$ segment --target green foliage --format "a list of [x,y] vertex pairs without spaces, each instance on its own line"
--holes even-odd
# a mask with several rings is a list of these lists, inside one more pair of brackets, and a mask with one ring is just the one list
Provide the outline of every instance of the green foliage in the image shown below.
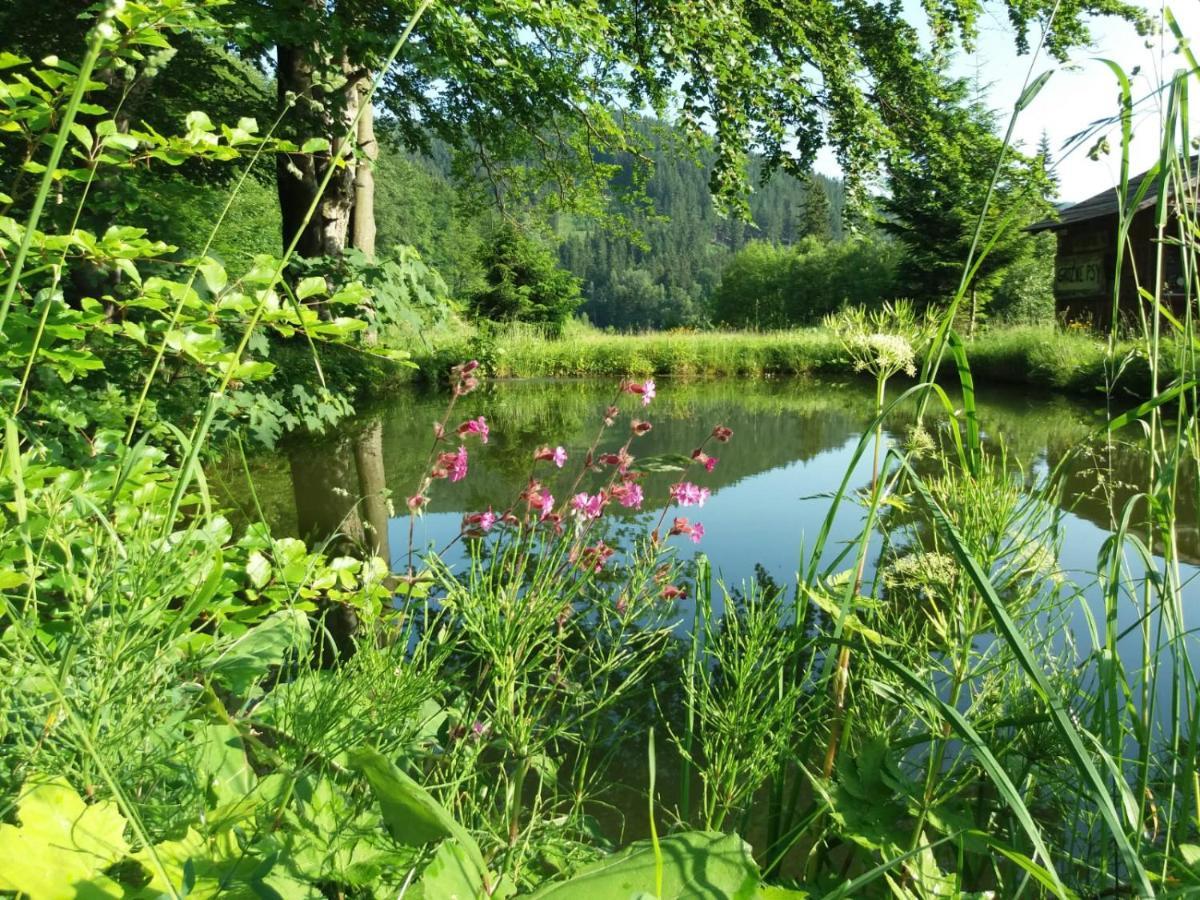
[[[706,832],[687,832],[663,839],[656,848],[645,842],[634,845],[582,869],[564,882],[545,885],[533,894],[531,900],[584,900],[588,898],[654,896],[667,900],[690,898],[724,898],[728,900],[753,900],[759,896],[760,877],[748,846],[736,836]],[[660,893],[656,893],[656,854],[661,854],[663,861]]]
[[[372,484],[365,440],[355,443],[356,492],[337,486],[349,510],[317,550],[260,524],[236,530],[215,506],[200,460],[215,440],[247,427],[273,441],[285,428],[329,426],[350,410],[315,349],[319,343],[347,355],[331,358],[347,383],[358,376],[349,359],[401,356],[383,337],[442,323],[444,291],[413,252],[374,260],[341,249],[304,260],[255,255],[231,273],[181,219],[179,248],[90,199],[110,180],[136,182],[145,170],[254,172],[264,154],[285,172],[320,157],[331,176],[348,168],[330,157],[351,67],[380,65],[408,5],[110,3],[85,36],[81,66],[0,55],[0,254],[8,261],[0,303],[0,888],[32,899],[77,897],[571,896],[654,891],[661,896],[787,896],[783,887],[762,888],[793,853],[806,892],[837,897],[874,889],[902,896],[1018,890],[1066,895],[1062,881],[1091,895],[1194,885],[1195,742],[1186,729],[1196,690],[1181,613],[1187,583],[1178,557],[1180,475],[1194,460],[1194,320],[1163,315],[1128,345],[1025,328],[995,358],[1039,363],[1074,385],[1080,372],[1102,372],[1112,400],[1127,382],[1148,401],[1109,421],[1103,437],[1139,420],[1150,452],[1144,494],[1152,511],[1141,536],[1127,514],[1103,549],[1104,639],[1092,624],[1096,656],[1062,660],[1054,493],[1060,472],[1029,492],[999,454],[984,451],[964,344],[941,328],[958,367],[962,417],[938,387],[947,445],[919,476],[905,454],[884,446],[885,378],[915,366],[919,342],[898,345],[899,314],[844,313],[839,331],[619,338],[576,330],[549,347],[531,334],[563,328],[579,295],[551,251],[521,232],[501,227],[477,298],[481,312],[532,324],[499,337],[493,368],[620,372],[759,372],[841,365],[849,354],[878,378],[878,414],[830,502],[829,520],[854,496],[867,507],[856,570],[826,555],[827,526],[803,563],[796,604],[777,591],[748,592],[717,623],[710,605],[683,666],[672,638],[684,589],[711,599],[708,566],[690,581],[655,527],[604,569],[607,549],[586,519],[526,502],[476,531],[468,519],[469,564],[414,552],[391,572],[386,485]],[[573,195],[584,198],[612,169],[594,164],[594,138],[608,147],[626,138],[606,111],[628,93],[661,109],[677,85],[683,118],[698,133],[714,109],[718,137],[712,180],[735,203],[745,182],[737,158],[750,136],[780,165],[794,148],[803,163],[827,130],[853,170],[891,137],[889,117],[921,107],[922,67],[897,10],[869,9],[817,23],[799,9],[681,17],[675,8],[518,2],[468,10],[438,3],[422,26],[414,55],[386,75],[398,129],[452,131],[500,197],[538,193],[583,173]],[[326,133],[280,140],[245,116],[216,125],[207,112],[169,107],[171,128],[109,114],[169,63],[176,33],[232,35],[255,57],[279,50],[279,78],[298,46],[320,58],[296,131],[315,119]],[[684,709],[687,733],[678,742],[704,781],[703,824],[681,803],[677,831],[606,857],[611,832],[592,815],[653,724],[674,725],[671,708]],[[661,455],[623,464],[634,438],[607,423],[580,466],[573,488],[614,492],[627,473],[688,470],[700,456]],[[448,464],[437,451],[460,434],[484,437],[482,418],[455,429],[453,405],[476,386],[464,365],[409,507],[413,521]],[[820,286],[827,310],[845,301],[821,273],[848,252],[812,234],[785,261],[792,275]],[[692,829],[755,826],[754,796],[768,797],[762,869],[737,834]],[[1132,586],[1144,657],[1135,669],[1116,647]],[[333,532],[372,515],[373,547],[338,556]],[[935,40],[975,22],[970,4],[935,11]],[[1069,4],[1048,40],[1054,51],[1079,35],[1081,6]],[[870,497],[851,495],[856,462],[877,448]],[[305,384],[274,363],[299,348],[313,361]],[[653,384],[623,382],[618,398],[640,413]],[[1172,709],[1148,728],[1145,700],[1170,687]],[[862,575],[871,548],[883,545],[894,577]],[[952,560],[957,568],[902,569],[899,559]],[[137,187],[178,196],[171,178]],[[856,668],[831,664],[853,647]]]
[[568,272],[560,268],[552,251],[534,235],[513,224],[505,223],[499,227],[482,253],[481,259],[484,269],[484,285],[471,299],[472,308],[476,316],[496,322],[520,322],[538,326],[547,337],[558,337],[580,301],[578,280]]
[[1034,325],[1049,325],[1055,322],[1056,308],[1053,289],[1056,241],[1051,233],[1042,232],[1029,241],[1027,251],[1007,268],[992,294],[988,307],[989,320],[1001,324]]
[[[996,134],[997,120],[980,97],[970,97],[966,80],[951,81],[940,76],[935,100],[929,112],[929,131],[919,129],[892,151],[888,158],[889,195],[884,201],[881,228],[898,239],[905,251],[898,270],[898,292],[924,303],[947,304],[958,289],[979,227],[990,247],[984,256],[981,242],[972,261],[981,263],[971,283],[971,326],[981,317],[998,286],[1007,281],[1005,305],[1040,302],[1045,296],[1017,302],[1015,294],[1049,290],[1049,279],[1038,285],[1021,283],[1049,274],[1044,263],[1038,267],[1038,255],[1048,248],[1023,229],[1052,213],[1048,198],[1053,189],[1040,160],[1006,147]],[[986,219],[981,223],[985,199],[989,199]],[[1003,152],[1003,164],[995,170]],[[1017,265],[1022,271],[1009,273]],[[989,196],[995,174],[994,192]]]
[[725,269],[713,301],[713,317],[716,322],[734,327],[766,329],[815,324],[829,313],[846,305],[874,307],[896,295],[895,271],[901,254],[894,243],[877,239],[857,239],[839,243],[830,243],[809,237],[793,248],[786,248],[764,243],[752,243],[733,257]]
[[[791,245],[811,233],[820,238],[841,237],[842,183],[814,174],[804,180],[778,172],[750,194],[748,221],[722,216],[709,194],[705,176],[714,163],[714,153],[704,148],[697,154],[682,152],[680,131],[662,123],[637,120],[632,127],[647,144],[636,157],[632,151],[600,158],[621,168],[611,182],[615,196],[611,211],[617,222],[588,223],[576,217],[562,217],[558,228],[564,235],[559,258],[583,281],[584,313],[593,324],[625,330],[698,326],[707,323],[709,302],[729,258],[753,239]],[[757,182],[767,175],[759,158],[751,159],[751,177]],[[649,172],[640,178],[639,165],[649,164]]]

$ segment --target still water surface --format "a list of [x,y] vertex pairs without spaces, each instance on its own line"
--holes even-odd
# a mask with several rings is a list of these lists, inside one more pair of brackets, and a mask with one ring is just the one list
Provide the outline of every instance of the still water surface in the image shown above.
[[[734,429],[733,441],[707,447],[719,460],[714,472],[692,477],[713,492],[703,509],[683,510],[704,523],[706,534],[700,546],[674,537],[683,558],[703,550],[726,585],[735,586],[754,576],[756,565],[780,583],[792,582],[806,547],[811,547],[871,414],[874,390],[863,381],[785,380],[660,383],[658,397],[643,411],[632,397],[624,397],[622,420],[603,441],[601,449],[615,449],[624,441],[630,411],[653,422],[653,431],[633,443],[637,456],[691,452],[718,423]],[[387,406],[359,420],[335,439],[305,444],[252,462],[253,476],[265,516],[278,531],[309,537],[338,527],[356,497],[385,486],[395,500],[397,516],[382,507],[362,513],[386,526],[388,554],[396,571],[404,571],[409,545],[409,521],[402,502],[418,485],[430,450],[433,424],[445,413],[447,394],[413,390],[396,395]],[[470,474],[461,482],[436,481],[427,513],[414,524],[415,550],[445,547],[459,533],[463,514],[510,506],[530,478],[532,454],[541,445],[564,445],[572,459],[560,473],[544,462],[536,470],[559,499],[567,495],[614,391],[613,384],[584,380],[494,382],[460,400],[449,425],[483,414],[492,428],[488,445],[470,441]],[[1063,499],[1061,567],[1099,613],[1095,559],[1110,530],[1110,508],[1120,509],[1145,480],[1146,457],[1133,433],[1103,454],[1080,454],[1068,464]],[[1098,404],[987,386],[980,391],[980,416],[987,443],[1005,448],[1009,459],[1032,485],[1105,422]],[[1200,601],[1200,537],[1194,488],[1182,490],[1179,543],[1190,595]],[[646,505],[640,514],[617,509],[627,529],[647,531],[659,521],[669,484],[679,476],[662,474],[646,479]],[[858,534],[863,510],[848,502],[841,507],[825,556],[830,559]],[[249,516],[248,493],[235,475],[224,474],[226,493]],[[885,432],[889,441],[903,441],[913,420],[911,412],[898,415]],[[1071,621],[1077,651],[1087,652],[1086,623],[1081,603]],[[851,478],[853,490],[867,487],[871,463],[864,457]],[[1132,603],[1121,615],[1122,628],[1137,620]],[[451,563],[464,559],[461,541],[446,554]]]

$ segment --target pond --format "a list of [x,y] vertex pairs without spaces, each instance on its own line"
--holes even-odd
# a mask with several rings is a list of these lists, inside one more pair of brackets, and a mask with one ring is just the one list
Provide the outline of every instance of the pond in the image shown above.
[[[761,571],[783,585],[793,581],[806,547],[811,547],[872,412],[873,387],[854,378],[841,381],[802,379],[661,382],[656,399],[643,412],[654,428],[632,446],[638,456],[691,452],[718,423],[734,430],[733,440],[706,448],[720,459],[711,473],[689,476],[712,491],[703,509],[685,510],[704,523],[705,535],[699,545],[678,537],[671,540],[683,557],[703,551],[726,586],[735,587]],[[413,389],[396,395],[385,407],[363,417],[334,439],[294,445],[288,454],[259,456],[249,462],[260,510],[276,531],[310,538],[339,529],[362,536],[362,517],[384,529],[394,571],[405,570],[411,524],[402,503],[418,485],[431,448],[433,424],[445,414],[447,394]],[[536,472],[560,499],[568,495],[582,459],[616,390],[612,383],[584,380],[493,381],[458,401],[451,424],[483,414],[490,424],[490,442],[470,444],[469,475],[460,482],[436,481],[426,513],[411,525],[414,549],[451,547],[445,558],[452,564],[463,561],[463,542],[454,543],[465,514],[510,506],[527,483],[537,447],[563,445],[571,459],[560,473],[544,462]],[[1110,532],[1110,509],[1120,510],[1145,480],[1147,457],[1133,432],[1103,453],[1076,453],[1066,464],[1063,496],[1061,568],[1100,613],[1095,575],[1097,554]],[[1008,460],[1033,485],[1106,421],[1104,409],[1064,397],[984,386],[978,399],[985,442],[1005,448]],[[630,531],[653,529],[663,515],[673,474],[656,474],[645,480],[646,503],[639,513],[617,508],[617,520]],[[1179,550],[1189,579],[1197,576],[1200,548],[1195,489],[1181,491]],[[862,509],[846,502],[837,515],[825,555],[829,560],[860,532]],[[251,519],[257,515],[243,480],[232,468],[214,473],[229,500]],[[1071,626],[1077,652],[1088,652],[1085,610],[1077,603]],[[395,498],[395,511],[376,503],[355,507],[353,499],[382,486]],[[911,408],[887,424],[888,441],[902,442],[914,420]],[[864,456],[849,484],[856,491],[870,484],[870,462]],[[609,431],[601,449],[616,449],[625,438],[627,423]],[[1123,629],[1138,620],[1131,604],[1118,623]]]

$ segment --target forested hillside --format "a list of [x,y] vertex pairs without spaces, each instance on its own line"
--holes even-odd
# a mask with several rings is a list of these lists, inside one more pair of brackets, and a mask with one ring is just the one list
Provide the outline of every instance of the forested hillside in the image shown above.
[[[713,154],[689,155],[678,133],[659,123],[644,122],[634,130],[646,145],[635,153],[597,154],[597,163],[615,166],[608,215],[597,217],[563,214],[552,217],[560,264],[580,279],[583,298],[582,312],[597,326],[636,329],[703,325],[711,321],[713,300],[725,269],[736,253],[755,240],[790,246],[809,236],[823,242],[842,240],[845,197],[841,182],[815,173],[804,180],[779,172],[760,185],[761,164],[751,163],[756,189],[750,199],[751,222],[718,213],[708,188]],[[441,273],[454,297],[467,298],[479,289],[483,276],[480,249],[497,224],[497,215],[455,185],[450,152],[436,142],[427,156],[410,153],[385,139],[377,172],[379,246],[412,245]],[[538,218],[535,211],[524,211],[527,228]]]
[[[750,199],[751,222],[719,214],[710,195],[709,177],[714,158],[710,152],[695,157],[681,151],[679,136],[654,123],[642,123],[636,130],[647,142],[641,154],[650,161],[650,176],[638,186],[636,161],[632,152],[602,158],[621,168],[613,182],[616,212],[625,214],[635,234],[631,236],[597,221],[566,218],[559,222],[561,263],[582,279],[583,312],[596,325],[623,329],[702,325],[711,320],[711,301],[726,266],[735,253],[755,239],[788,246],[809,235],[823,241],[842,239],[844,198],[841,182],[815,173],[802,180],[779,171],[762,185],[760,164],[752,162],[753,183],[757,186]],[[620,199],[643,193],[648,209]]]

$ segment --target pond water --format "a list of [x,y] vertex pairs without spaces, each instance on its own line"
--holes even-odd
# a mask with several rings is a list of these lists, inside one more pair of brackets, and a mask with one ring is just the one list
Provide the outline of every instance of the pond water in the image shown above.
[[[718,423],[734,429],[733,441],[707,448],[720,459],[712,473],[690,476],[713,492],[703,509],[686,509],[707,531],[699,546],[679,537],[672,539],[682,557],[704,551],[721,579],[732,588],[754,576],[757,567],[783,585],[794,581],[805,547],[811,547],[871,414],[874,388],[861,380],[782,379],[757,381],[661,382],[656,400],[642,412],[625,396],[621,424],[611,429],[601,449],[616,449],[624,439],[630,410],[653,422],[653,429],[633,445],[637,456],[691,452]],[[289,453],[257,457],[250,465],[263,514],[276,531],[310,538],[339,528],[361,535],[353,499],[385,486],[395,500],[397,516],[379,504],[356,509],[388,535],[385,549],[396,572],[405,570],[411,524],[402,504],[419,483],[432,444],[432,425],[445,413],[447,394],[414,390],[401,393],[333,439],[293,446]],[[530,478],[532,454],[541,445],[563,445],[572,458],[561,474],[543,462],[536,470],[556,497],[565,498],[616,388],[612,383],[584,380],[494,381],[459,401],[450,424],[483,414],[492,434],[486,446],[471,440],[469,476],[460,482],[436,481],[426,513],[415,522],[414,549],[445,548],[460,532],[463,514],[510,506]],[[1097,554],[1110,532],[1110,509],[1121,509],[1145,480],[1147,457],[1134,434],[1117,442],[1101,467],[1096,454],[1080,453],[1067,464],[1063,495],[1061,567],[1099,612],[1095,576]],[[1032,485],[1105,422],[1104,409],[1062,397],[984,386],[978,399],[985,441],[1004,448]],[[621,527],[645,532],[658,524],[674,474],[657,474],[645,479],[646,504],[639,514],[617,508]],[[1189,579],[1200,571],[1200,537],[1195,490],[1183,490],[1181,498],[1179,548]],[[825,554],[829,560],[860,532],[862,509],[847,502],[840,509]],[[216,472],[229,500],[251,517],[248,490],[232,471]],[[1077,650],[1087,653],[1086,613],[1079,604],[1071,623]],[[911,411],[899,414],[886,430],[888,441],[902,441],[914,418]],[[851,488],[861,490],[870,483],[870,462],[865,457],[852,475]],[[1118,624],[1123,628],[1135,623],[1138,612],[1131,603]],[[451,564],[464,560],[461,541],[445,556]]]

